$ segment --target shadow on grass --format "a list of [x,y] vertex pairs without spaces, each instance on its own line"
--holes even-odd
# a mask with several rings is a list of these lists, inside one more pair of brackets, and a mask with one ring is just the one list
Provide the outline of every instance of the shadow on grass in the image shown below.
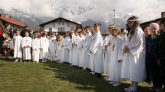
[[[102,78],[99,78],[90,74],[90,73],[85,70],[80,69],[75,67],[72,67],[68,64],[51,63],[47,63],[49,64],[43,64],[49,67],[44,69],[49,70],[50,70],[54,72],[55,74],[55,78],[57,78],[61,80],[68,81],[72,83],[76,84],[75,90],[76,89],[77,89],[81,91],[87,91],[104,92],[124,92],[124,88],[129,86],[129,84],[122,84],[122,85],[118,87],[114,87],[111,85],[106,81]],[[147,89],[149,88],[140,87],[138,91],[139,92],[150,92]]]

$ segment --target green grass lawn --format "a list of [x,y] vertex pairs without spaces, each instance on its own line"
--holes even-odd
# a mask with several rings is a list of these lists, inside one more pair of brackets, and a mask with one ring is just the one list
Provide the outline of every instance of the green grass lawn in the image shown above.
[[[71,67],[71,66],[67,64],[51,63],[38,63],[40,64],[34,63],[28,63],[14,62],[0,61],[0,92],[124,92],[123,89],[126,85],[125,84],[119,87],[112,87],[108,82],[101,78],[98,78],[89,74],[90,73],[85,70],[82,70],[77,68]],[[144,87],[139,88],[139,92],[148,92],[145,87],[148,85],[144,84],[144,83],[140,85]]]

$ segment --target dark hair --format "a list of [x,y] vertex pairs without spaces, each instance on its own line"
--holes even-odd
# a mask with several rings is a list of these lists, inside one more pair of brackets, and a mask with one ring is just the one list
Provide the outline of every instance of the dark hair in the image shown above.
[[165,24],[165,18],[163,18],[160,20],[160,24]]
[[133,29],[137,28],[140,24],[139,19],[138,21],[138,17],[134,16],[131,17],[127,19],[129,20],[126,21],[130,21],[134,22],[134,26]]
[[42,35],[42,37],[46,36],[46,32],[44,32],[40,35]]
[[101,24],[99,23],[95,23],[94,26],[101,26]]

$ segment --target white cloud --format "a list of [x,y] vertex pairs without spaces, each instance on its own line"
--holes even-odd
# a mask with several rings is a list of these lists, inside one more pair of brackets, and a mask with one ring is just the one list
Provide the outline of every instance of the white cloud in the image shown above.
[[[19,9],[25,12],[30,13],[36,16],[46,16],[57,17],[61,16],[72,19],[73,20],[81,20],[79,21],[86,19],[93,19],[106,21],[108,20],[112,21],[113,15],[113,11],[111,10],[116,9],[117,16],[123,18],[127,18],[130,14],[134,14],[138,16],[143,22],[146,21],[160,17],[160,13],[163,11],[165,11],[165,1],[163,0],[0,0],[0,8],[4,9],[5,10],[9,10],[12,8]],[[89,9],[88,11],[81,14],[78,14],[81,7],[86,8],[84,9]]]

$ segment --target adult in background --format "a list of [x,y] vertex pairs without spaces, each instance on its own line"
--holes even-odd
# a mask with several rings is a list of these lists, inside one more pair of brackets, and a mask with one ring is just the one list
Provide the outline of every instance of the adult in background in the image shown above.
[[151,79],[153,83],[153,87],[152,90],[158,92],[160,91],[162,84],[161,85],[160,71],[160,67],[158,63],[157,64],[156,55],[156,47],[158,46],[156,46],[158,35],[159,29],[159,25],[156,23],[152,23],[149,25],[149,29],[151,33],[151,36],[148,36],[146,40],[146,72],[148,77],[150,77],[150,79]]
[[157,45],[156,49],[157,53],[157,62],[160,66],[161,73],[162,83],[164,85],[164,89],[163,89],[165,92],[165,48],[164,50],[165,44],[165,18],[163,18],[160,22],[161,29],[161,33],[160,34],[158,37]]

